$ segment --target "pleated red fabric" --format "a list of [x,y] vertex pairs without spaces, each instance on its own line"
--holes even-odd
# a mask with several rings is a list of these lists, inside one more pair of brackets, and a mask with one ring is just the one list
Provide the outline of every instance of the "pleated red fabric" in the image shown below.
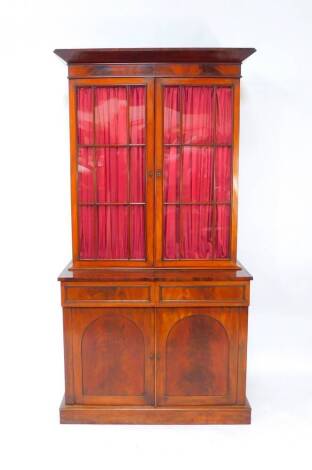
[[92,88],[88,87],[78,88],[77,99],[77,106],[78,128],[78,143],[85,145],[89,144],[93,144],[93,94]]
[[[203,259],[228,258],[229,252],[231,213],[230,205],[231,201],[233,118],[232,88],[228,87],[196,86],[166,86],[164,90],[164,234],[163,250],[165,259]],[[78,161],[79,236],[81,259],[144,259],[146,254],[145,241],[146,237],[145,216],[146,189],[145,185],[146,135],[146,95],[144,86],[106,86],[97,88],[79,87],[77,95],[78,139],[79,148]]]
[[[83,87],[78,89],[78,143],[85,146],[96,144],[96,147],[83,147],[79,148],[78,186],[80,259],[145,259],[145,185],[145,87],[141,86],[126,87],[122,86],[106,87],[92,89]],[[142,203],[142,205],[131,205],[131,203]]]
[[196,86],[169,86],[164,88],[164,234],[163,250],[165,259],[204,259],[227,258],[229,254],[232,162],[232,89],[228,87]]

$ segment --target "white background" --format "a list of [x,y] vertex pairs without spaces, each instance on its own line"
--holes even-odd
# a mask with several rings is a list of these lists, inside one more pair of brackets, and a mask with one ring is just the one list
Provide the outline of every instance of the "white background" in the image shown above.
[[[0,421],[2,433],[0,457],[3,469],[116,469],[196,468],[200,469],[311,468],[312,384],[311,255],[312,89],[311,83],[312,3],[308,0],[234,0],[184,0],[42,1],[2,0],[0,8],[1,86],[0,104],[1,154],[0,186],[1,216],[0,236],[1,290],[0,354],[1,360],[1,404]],[[258,51],[243,64],[241,116],[239,236],[239,258],[254,276],[251,296],[248,375],[248,394],[253,410],[252,426],[59,426],[58,407],[64,390],[63,375],[62,327],[59,286],[55,278],[69,260],[71,253],[67,92],[66,65],[52,53],[54,48],[89,47],[154,47],[256,47]]]

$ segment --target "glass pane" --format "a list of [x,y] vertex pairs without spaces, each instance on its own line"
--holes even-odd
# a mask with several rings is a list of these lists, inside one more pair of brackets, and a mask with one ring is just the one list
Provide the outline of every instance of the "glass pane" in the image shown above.
[[183,144],[211,144],[213,139],[213,87],[201,86],[186,86],[181,88],[181,104],[183,112],[182,123],[183,121]]
[[233,87],[182,85],[164,87],[164,203],[177,204],[164,207],[164,259],[205,259],[228,258],[230,253],[230,230],[232,167],[233,113]]
[[217,202],[230,202],[231,198],[231,178],[232,174],[231,167],[232,150],[228,147],[219,147],[216,149],[215,160],[215,198]]
[[98,212],[99,216],[98,229],[98,257],[104,259],[128,259],[128,241],[129,227],[128,206],[99,206]]
[[112,145],[121,144],[126,144],[128,139],[127,118],[127,88],[122,86],[110,87],[107,86],[103,87],[97,87],[95,90],[95,144],[108,144]]
[[135,259],[144,259],[145,255],[145,206],[141,206],[130,206],[130,258]]
[[179,206],[175,205],[168,205],[164,207],[164,243],[163,250],[165,259],[179,259]]
[[78,131],[78,144],[93,144],[93,103],[92,88],[82,87],[78,88],[77,95],[77,109]]
[[132,147],[130,150],[130,202],[145,202],[145,186],[146,182],[145,169],[145,151],[144,147]]
[[180,142],[180,115],[179,92],[179,87],[165,87],[164,90],[164,144],[176,144]]
[[145,93],[145,87],[141,86],[130,86],[129,89],[129,110],[130,144],[145,144],[145,112],[146,108],[145,103],[146,98]]
[[97,194],[98,202],[122,202],[124,203],[128,202],[128,159],[127,148],[121,147],[123,148],[106,148],[96,149],[97,169]]
[[183,147],[182,176],[182,191],[181,200],[184,202],[212,202],[213,168],[213,149],[206,147]]
[[164,152],[164,202],[179,202],[179,181],[180,169],[179,167],[180,163],[179,154],[179,147],[165,147]]
[[79,206],[79,236],[80,258],[83,259],[87,259],[96,258],[97,254],[95,239],[96,215],[96,208],[92,206]]
[[181,213],[181,258],[186,259],[211,259],[213,255],[212,228],[213,216],[213,208],[209,205],[184,205],[180,207]]
[[94,202],[95,195],[94,184],[94,163],[93,148],[80,148],[78,154],[78,201],[83,203],[87,203]]
[[221,87],[216,89],[216,144],[232,144],[233,113],[232,94],[232,89],[227,87]]
[[216,237],[215,258],[229,258],[229,251],[230,229],[230,206],[217,205],[216,210]]
[[[77,96],[78,128],[78,144],[86,146],[78,150],[78,190],[80,259],[145,259],[145,205],[129,206],[129,202],[134,204],[145,203],[146,191],[145,141],[146,137],[146,86],[119,86],[82,87],[78,89]],[[92,149],[93,144],[100,147]]]

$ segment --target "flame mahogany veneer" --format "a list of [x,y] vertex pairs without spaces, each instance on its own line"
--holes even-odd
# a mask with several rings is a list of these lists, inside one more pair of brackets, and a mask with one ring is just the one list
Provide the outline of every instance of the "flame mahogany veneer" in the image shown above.
[[[256,50],[251,48],[183,49],[58,49],[54,52],[68,63],[71,151],[71,181],[73,260],[60,275],[63,313],[65,370],[65,393],[60,410],[61,423],[188,424],[250,424],[251,409],[246,396],[246,373],[249,288],[252,277],[237,260],[237,208],[240,74],[242,61]],[[114,127],[122,134],[112,136]],[[125,259],[117,259],[120,252]]]

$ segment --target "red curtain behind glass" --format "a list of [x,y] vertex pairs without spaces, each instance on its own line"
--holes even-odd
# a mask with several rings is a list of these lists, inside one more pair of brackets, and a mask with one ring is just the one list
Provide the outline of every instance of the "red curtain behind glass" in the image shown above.
[[[228,87],[184,86],[180,87],[165,87],[164,92],[164,247],[164,259],[202,259],[225,258],[229,256],[232,147],[232,89]],[[79,154],[78,161],[79,238],[81,259],[145,259],[145,205],[145,153],[145,119],[145,88],[141,86],[123,86],[79,88],[77,97]],[[93,143],[103,147],[92,147]]]
[[145,259],[145,205],[134,205],[130,203],[145,203],[145,147],[136,145],[145,144],[145,87],[139,86],[126,88],[122,86],[109,87],[83,88],[78,88],[78,144],[83,145],[97,144],[97,147],[79,147],[78,186],[80,259]]
[[175,87],[169,86],[164,88],[164,241],[163,247],[165,259],[202,259],[225,258],[229,256],[231,179],[232,109],[232,89],[223,87],[217,88],[205,86],[189,86]]

